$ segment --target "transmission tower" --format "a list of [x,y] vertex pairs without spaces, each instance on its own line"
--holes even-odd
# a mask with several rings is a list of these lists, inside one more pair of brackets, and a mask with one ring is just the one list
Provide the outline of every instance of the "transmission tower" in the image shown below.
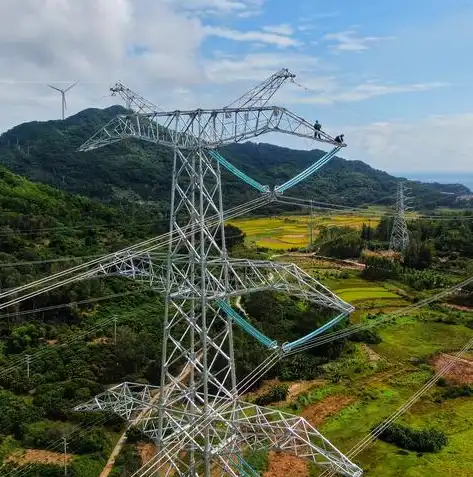
[[[269,81],[269,93],[258,87],[254,98],[249,94],[243,104],[259,105],[205,110],[159,112],[148,102],[126,88],[116,88],[130,107],[139,98],[138,112],[118,116],[82,145],[80,150],[88,151],[129,138],[135,138],[169,148],[173,151],[170,233],[176,240],[170,240],[167,258],[160,263],[152,254],[128,258],[124,256],[100,267],[97,273],[122,275],[148,280],[154,289],[164,292],[165,302],[163,341],[160,386],[124,383],[107,390],[88,403],[75,408],[81,411],[112,411],[136,425],[157,443],[157,455],[134,475],[151,477],[155,475],[202,476],[258,476],[242,456],[249,450],[274,449],[288,452],[345,476],[358,477],[363,473],[303,418],[241,401],[239,396],[283,356],[297,352],[317,336],[346,317],[354,309],[295,265],[271,262],[229,258],[226,248],[220,165],[225,167],[262,193],[259,204],[267,203],[317,170],[344,146],[325,133],[317,140],[333,146],[333,150],[297,176],[271,191],[231,165],[215,149],[226,144],[238,142],[270,132],[278,132],[313,139],[315,130],[310,123],[284,108],[260,105],[260,98],[274,95],[274,83]],[[293,342],[280,344],[264,335],[231,307],[232,298],[261,290],[280,290],[308,300],[336,311],[336,316],[320,328]],[[270,350],[268,358],[242,381],[237,382],[234,357],[233,325],[237,325]]]
[[406,204],[408,199],[405,195],[405,187],[404,182],[399,182],[398,184],[396,204],[396,213],[394,217],[393,226],[390,239],[390,250],[401,252],[407,249],[409,242],[409,237],[407,225],[405,217],[405,213],[408,208]]

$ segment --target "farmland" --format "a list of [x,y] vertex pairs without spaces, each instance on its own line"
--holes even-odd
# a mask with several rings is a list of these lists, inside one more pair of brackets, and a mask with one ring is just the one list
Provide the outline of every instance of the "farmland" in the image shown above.
[[[310,215],[289,215],[287,216],[267,217],[245,218],[232,220],[231,224],[236,226],[242,230],[246,235],[246,244],[277,250],[286,250],[294,248],[303,248],[309,244],[309,238],[310,234],[309,227]],[[349,214],[351,215],[317,215],[313,217],[313,233],[315,238],[317,234],[317,230],[321,227],[340,226],[338,227],[347,226],[360,229],[364,223],[375,227],[379,221],[379,215],[375,214],[371,217]]]
[[[325,365],[325,377],[300,386],[301,393],[291,392],[286,402],[275,404],[285,410],[304,416],[338,447],[342,452],[347,453],[376,426],[402,405],[428,381],[442,361],[438,359],[461,348],[469,338],[473,338],[473,329],[466,326],[473,313],[469,310],[455,311],[445,306],[413,310],[409,313],[389,319],[376,328],[380,343],[376,344],[353,343],[340,358]],[[399,421],[417,429],[435,428],[444,430],[448,437],[448,445],[438,453],[417,453],[401,450],[393,445],[377,440],[353,459],[366,471],[364,475],[405,476],[410,477],[455,475],[461,477],[472,476],[473,461],[472,424],[473,398],[463,397],[452,399],[443,398],[444,388],[434,385]],[[364,323],[413,304],[409,297],[411,290],[407,287],[400,289],[397,284],[363,280],[359,271],[351,270],[341,275],[339,267],[335,267],[326,261],[294,257],[296,261],[307,270],[309,264],[326,277],[325,281],[340,296],[356,306],[357,310],[352,316],[352,321]],[[271,470],[284,465],[284,456],[269,454],[267,477],[278,475]],[[462,376],[462,365],[471,374],[473,363],[471,356],[467,355],[463,364],[459,363],[455,369],[456,377]],[[307,466],[299,475],[313,477],[321,475],[319,470]],[[299,384],[289,382],[291,391]]]

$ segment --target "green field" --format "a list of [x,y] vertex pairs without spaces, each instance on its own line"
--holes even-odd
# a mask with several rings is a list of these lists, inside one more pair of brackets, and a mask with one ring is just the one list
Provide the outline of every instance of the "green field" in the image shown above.
[[[349,374],[350,391],[358,396],[355,402],[325,422],[320,430],[343,451],[347,452],[370,432],[371,428],[385,419],[403,404],[428,381],[434,371],[427,364],[414,366],[410,362],[414,358],[428,363],[430,357],[441,352],[452,352],[461,348],[473,335],[473,330],[461,324],[446,324],[435,321],[438,312],[430,312],[426,309],[398,318],[378,329],[383,342],[369,346],[385,360],[386,366],[377,373],[371,373],[369,363],[365,363],[365,369],[359,375]],[[450,443],[438,454],[417,454],[413,452],[400,452],[399,448],[377,440],[354,459],[364,470],[366,475],[422,477],[421,476],[437,477],[449,475],[461,477],[473,476],[473,398],[461,398],[438,403],[434,400],[439,388],[435,387],[424,395],[399,421],[418,428],[432,427],[446,431]],[[358,307],[375,299],[393,298],[394,293],[380,286],[375,288],[369,282],[364,289],[357,280],[352,287],[338,288],[337,293]],[[389,312],[384,307],[380,311]],[[352,369],[347,365],[350,374]]]
[[[307,246],[309,242],[309,221],[310,217],[307,215],[295,215],[291,216],[287,216],[233,219],[230,223],[241,229],[246,235],[246,241],[247,245],[255,245],[276,250],[285,250],[293,248],[301,248]],[[355,228],[361,228],[364,223],[376,226],[379,220],[378,216],[370,218],[354,215],[336,215],[330,216],[314,216],[314,237],[321,226],[347,226]]]
[[393,298],[398,298],[398,295],[388,290],[381,286],[375,286],[371,287],[359,288],[354,288],[338,289],[336,294],[346,301],[350,302],[354,302],[363,301],[374,299]]
[[[323,385],[310,393],[314,402],[321,403],[332,395],[349,396],[353,402],[325,420],[318,428],[343,452],[347,453],[377,425],[393,413],[421,388],[430,379],[434,372],[429,359],[440,352],[454,352],[461,348],[473,335],[473,330],[464,325],[470,314],[455,314],[456,323],[447,324],[438,320],[452,312],[431,309],[427,307],[389,320],[376,328],[383,342],[368,347],[380,357],[379,361],[372,362],[361,344],[355,344],[355,351],[326,366],[326,373],[341,376],[341,381],[335,386],[329,380]],[[473,397],[449,399],[439,403],[437,398],[442,389],[435,385],[417,401],[398,421],[420,429],[432,427],[443,430],[448,435],[449,443],[443,450],[435,454],[410,452],[377,440],[352,459],[365,470],[365,476],[442,477],[446,476],[465,477],[473,475]],[[366,313],[389,313],[409,304],[407,300],[394,292],[395,286],[385,283],[364,281],[353,273],[350,277],[342,279],[331,278],[327,284],[342,298],[356,306],[357,310],[353,316],[353,321],[367,321]],[[320,471],[312,469],[311,476],[320,476]],[[310,408],[305,408],[296,412],[302,413]]]

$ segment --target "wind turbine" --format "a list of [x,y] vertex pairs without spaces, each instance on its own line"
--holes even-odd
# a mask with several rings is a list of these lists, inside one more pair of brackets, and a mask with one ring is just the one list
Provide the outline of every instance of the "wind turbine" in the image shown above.
[[76,82],[72,84],[72,85],[65,89],[61,89],[57,87],[48,84],[47,86],[61,93],[62,99],[62,120],[66,119],[65,118],[66,100],[66,93],[71,89],[78,83]]

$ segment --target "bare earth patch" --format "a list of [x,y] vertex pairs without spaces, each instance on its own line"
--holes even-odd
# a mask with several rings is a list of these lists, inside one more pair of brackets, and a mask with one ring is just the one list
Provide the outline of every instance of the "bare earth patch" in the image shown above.
[[326,381],[319,379],[315,379],[315,380],[295,382],[289,385],[289,390],[286,402],[291,402],[301,394],[310,390],[311,390],[318,385],[323,385]]
[[[285,401],[281,401],[277,403],[272,403],[271,406],[283,405],[293,401],[298,395],[302,393],[310,390],[317,386],[324,385],[325,381],[321,379],[316,379],[314,380],[306,381],[286,382],[284,383],[289,385],[289,390],[288,395]],[[267,392],[274,386],[282,383],[279,379],[265,380],[258,389],[245,395],[245,400],[251,401],[264,394]]]
[[373,362],[379,361],[381,358],[382,360],[381,356],[372,349],[367,345],[366,344],[362,344],[362,347],[363,349],[366,353],[370,361]]
[[138,443],[137,446],[138,453],[140,454],[141,460],[142,465],[144,465],[150,461],[153,457],[155,457],[157,450],[155,445],[151,443]]
[[286,243],[282,240],[274,238],[266,237],[260,240],[266,242],[268,243],[282,244]]
[[16,463],[20,465],[24,465],[30,463],[52,464],[63,465],[65,457],[68,463],[74,456],[71,454],[66,454],[66,456],[62,453],[50,452],[50,451],[35,449],[26,449],[28,450],[17,451],[9,456],[6,460],[8,462],[12,462]]
[[316,427],[322,424],[326,418],[335,414],[353,402],[355,399],[349,396],[333,395],[334,396],[329,396],[320,401],[305,408],[301,414],[301,416],[307,419],[312,425]]
[[107,337],[99,337],[92,340],[93,345],[94,344],[106,344],[112,341],[111,340],[111,339]]
[[268,472],[267,470],[262,477],[309,477],[309,473],[307,463],[303,460],[291,455],[271,451],[268,456],[269,462]]
[[454,363],[444,376],[447,381],[457,384],[473,384],[473,361],[465,358],[455,358],[454,356],[447,354],[441,354],[432,360],[435,370],[437,371],[454,360]]
[[465,306],[458,305],[446,303],[443,305],[448,308],[460,311],[473,312],[473,308]]

